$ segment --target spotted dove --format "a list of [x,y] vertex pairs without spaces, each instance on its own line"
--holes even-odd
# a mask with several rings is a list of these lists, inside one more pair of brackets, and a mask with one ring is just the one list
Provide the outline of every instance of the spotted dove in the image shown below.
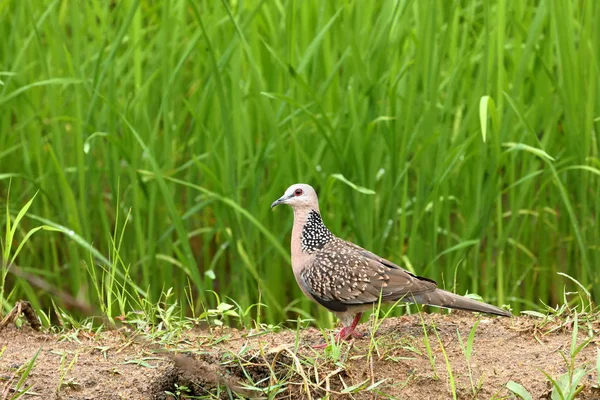
[[330,232],[323,222],[320,213],[317,195],[314,189],[306,184],[294,184],[287,189],[283,196],[271,204],[271,208],[281,204],[288,204],[293,208],[294,218],[291,242],[291,258],[293,271],[298,285],[306,296],[335,314],[342,321],[343,327],[336,336],[338,340],[361,336],[355,330],[363,312],[373,307],[380,300],[385,303],[401,301],[506,316],[511,316],[511,313],[503,309],[437,288],[437,283],[430,279],[418,276],[383,258],[350,242],[340,239]]

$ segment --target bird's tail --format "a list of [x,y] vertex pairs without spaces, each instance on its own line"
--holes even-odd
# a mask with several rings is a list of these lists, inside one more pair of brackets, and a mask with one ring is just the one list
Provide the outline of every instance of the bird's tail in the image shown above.
[[508,311],[486,303],[478,301],[440,289],[437,289],[433,291],[414,295],[414,299],[405,299],[408,301],[413,301],[419,304],[455,309],[492,314],[502,316],[512,316],[512,314]]

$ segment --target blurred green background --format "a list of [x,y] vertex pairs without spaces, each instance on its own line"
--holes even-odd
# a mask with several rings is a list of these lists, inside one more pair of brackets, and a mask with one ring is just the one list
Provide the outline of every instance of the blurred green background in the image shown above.
[[[288,248],[293,212],[284,208],[270,210],[269,205],[293,182],[310,183],[319,191],[324,222],[335,233],[463,294],[474,291],[493,304],[510,304],[515,311],[562,302],[563,291],[578,287],[558,272],[572,276],[599,299],[600,233],[600,79],[600,2],[594,1],[285,1],[6,1],[0,3],[0,216],[3,267],[2,298],[4,311],[23,298],[51,315],[52,303],[75,315],[106,314],[112,318],[152,304],[178,301],[188,316],[216,305],[215,291],[223,302],[237,302],[243,310],[261,301],[260,319],[273,324],[301,315],[330,318],[302,296],[291,273]],[[255,307],[244,318],[256,316]]]

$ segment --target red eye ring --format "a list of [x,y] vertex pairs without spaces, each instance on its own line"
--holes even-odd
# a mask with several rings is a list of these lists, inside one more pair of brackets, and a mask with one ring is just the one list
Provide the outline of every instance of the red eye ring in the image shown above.
[[299,188],[295,190],[294,193],[295,196],[299,196],[303,194],[303,190]]

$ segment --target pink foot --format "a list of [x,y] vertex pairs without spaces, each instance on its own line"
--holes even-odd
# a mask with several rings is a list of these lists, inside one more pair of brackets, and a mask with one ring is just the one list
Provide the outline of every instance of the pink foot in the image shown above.
[[355,330],[351,334],[352,337],[358,339],[364,338],[366,335],[363,333],[359,332]]
[[343,340],[348,340],[352,338],[361,338],[365,335],[355,330],[355,328],[351,326],[347,327],[345,327],[340,330],[336,338],[339,343]]
[[363,335],[355,330],[360,320],[362,313],[355,314],[355,316],[351,324],[348,326],[343,327],[340,331],[338,335],[338,341],[342,340],[346,340],[351,337],[358,338],[364,337]]
[[[362,313],[358,313],[354,318],[351,324],[340,329],[340,330],[336,336],[336,343],[340,343],[344,340],[348,340],[352,338],[363,338],[365,335],[355,330],[362,315]],[[321,349],[327,347],[327,342],[319,345],[313,346],[314,349]]]
[[[351,331],[347,328],[349,327],[343,327],[338,333],[335,338],[335,342],[338,344],[342,342],[343,341],[348,341],[352,338],[360,338],[364,337],[364,335],[357,331]],[[324,343],[317,345],[311,347],[314,349],[322,349],[327,347],[329,343]]]

